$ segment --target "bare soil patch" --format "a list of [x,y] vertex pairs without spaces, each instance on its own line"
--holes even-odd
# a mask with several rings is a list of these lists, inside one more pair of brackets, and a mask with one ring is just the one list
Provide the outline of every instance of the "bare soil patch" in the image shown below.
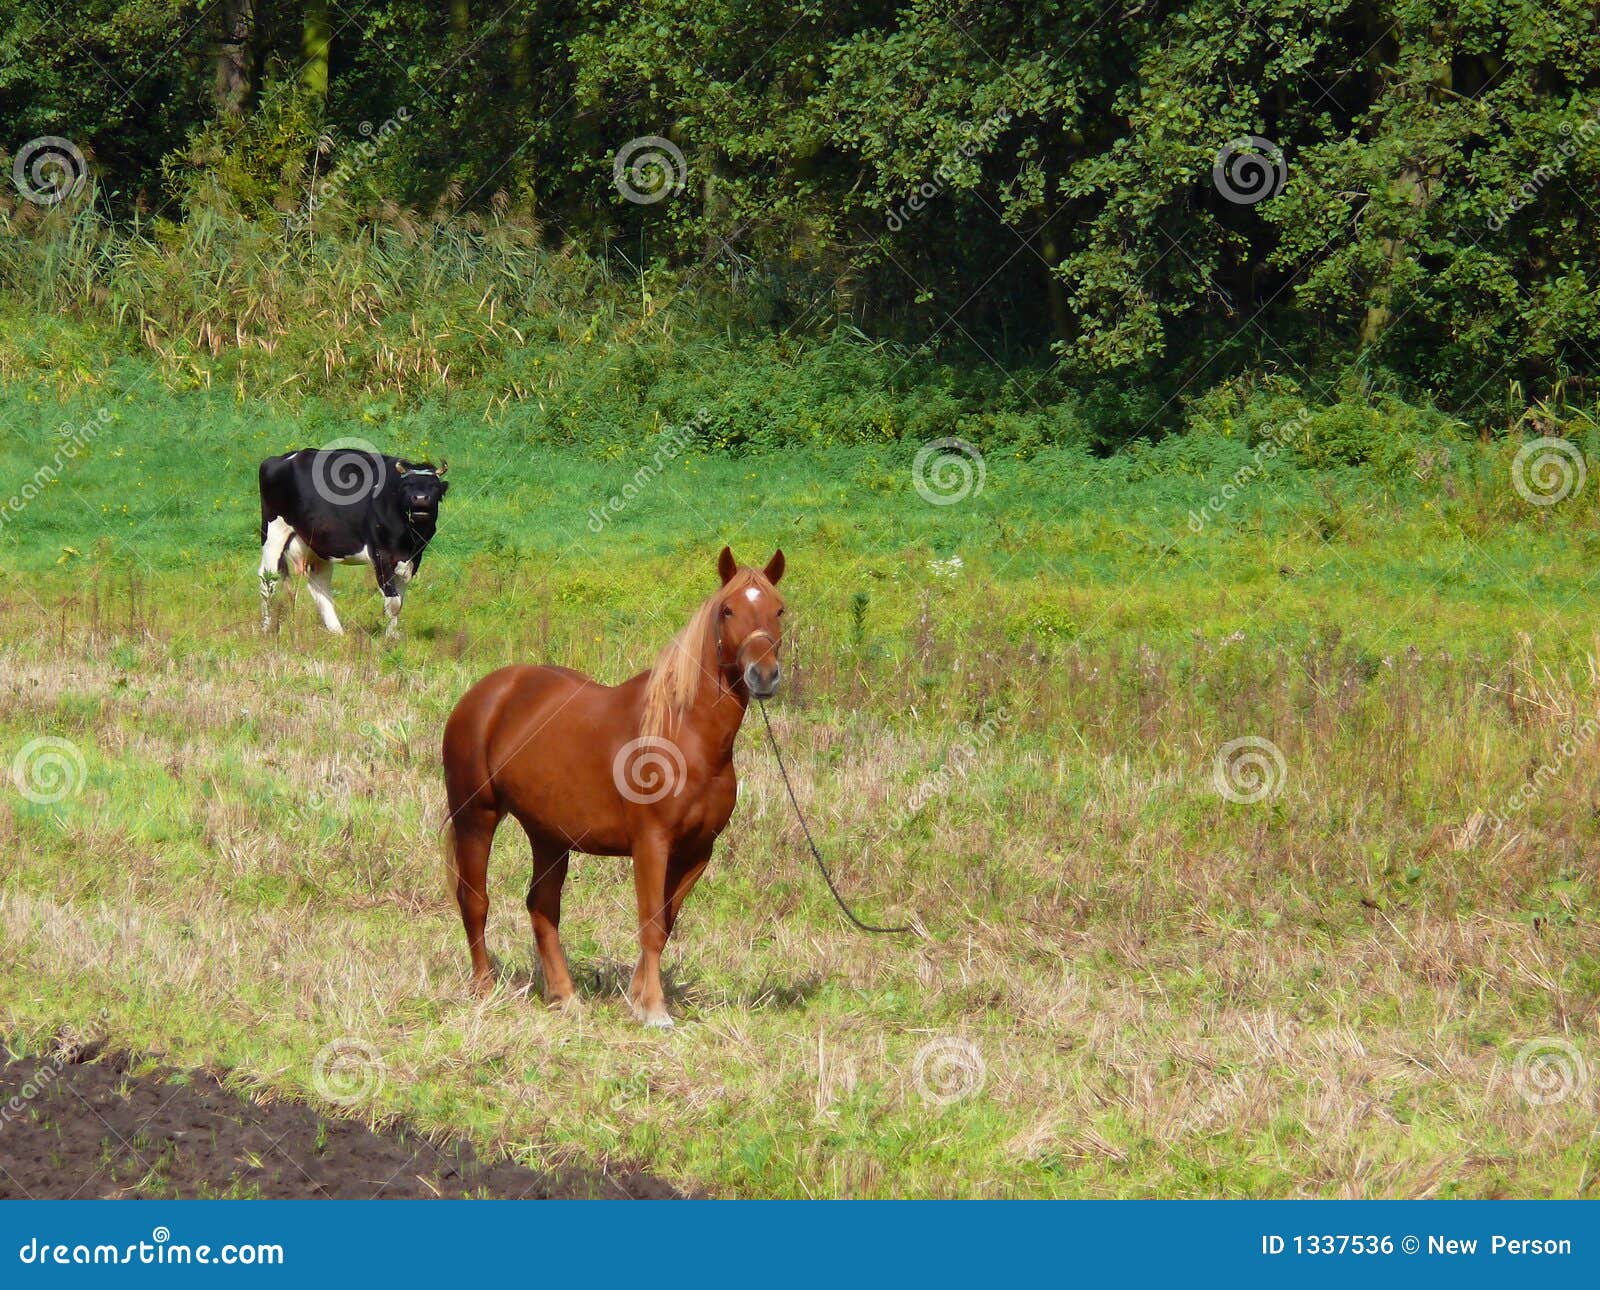
[[303,1104],[244,1098],[204,1071],[136,1074],[128,1056],[85,1049],[53,1058],[16,1061],[0,1067],[0,1199],[140,1197],[383,1198],[477,1197],[528,1199],[571,1198],[650,1199],[677,1196],[670,1186],[638,1170],[531,1170],[507,1160],[483,1162],[466,1141],[442,1147],[403,1129],[376,1131],[354,1120],[324,1117]]

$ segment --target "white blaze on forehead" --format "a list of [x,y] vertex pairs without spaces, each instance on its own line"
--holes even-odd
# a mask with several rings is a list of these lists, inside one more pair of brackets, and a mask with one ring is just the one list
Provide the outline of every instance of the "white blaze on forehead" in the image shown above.
[[754,586],[746,588],[745,595],[748,601],[753,605],[759,602],[763,594],[761,588]]

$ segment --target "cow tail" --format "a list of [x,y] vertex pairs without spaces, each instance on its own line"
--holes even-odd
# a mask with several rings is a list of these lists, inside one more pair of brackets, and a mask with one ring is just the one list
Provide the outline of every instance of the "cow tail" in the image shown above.
[[258,471],[258,489],[260,498],[261,514],[261,519],[259,540],[264,546],[271,517],[269,512],[268,495],[268,484],[269,468],[273,459],[269,458],[261,462]]

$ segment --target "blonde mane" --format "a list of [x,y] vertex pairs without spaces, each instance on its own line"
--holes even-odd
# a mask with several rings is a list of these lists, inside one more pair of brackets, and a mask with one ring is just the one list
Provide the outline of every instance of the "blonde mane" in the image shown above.
[[693,702],[702,678],[705,656],[712,651],[713,624],[717,610],[728,596],[745,588],[756,587],[766,591],[774,590],[765,576],[754,569],[740,569],[732,579],[700,605],[688,622],[658,655],[646,686],[640,730],[641,737],[667,737]]

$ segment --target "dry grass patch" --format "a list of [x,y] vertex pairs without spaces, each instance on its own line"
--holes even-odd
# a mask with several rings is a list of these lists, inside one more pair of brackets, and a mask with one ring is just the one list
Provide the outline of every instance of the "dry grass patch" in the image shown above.
[[[528,869],[521,838],[503,830],[492,866],[491,946],[500,955],[503,988],[485,1003],[467,995],[465,943],[440,881],[434,833],[442,798],[434,749],[445,712],[485,662],[411,643],[389,656],[364,639],[262,642],[244,633],[114,632],[62,616],[5,615],[3,746],[9,757],[43,734],[69,739],[83,756],[82,783],[56,803],[0,795],[0,922],[12,967],[0,989],[0,1025],[30,1035],[106,1010],[116,1042],[377,1121],[403,1118],[442,1138],[465,1132],[534,1166],[626,1159],[714,1193],[801,1195],[1569,1195],[1593,1190],[1596,1036],[1594,745],[1570,737],[1600,698],[1592,671],[1542,665],[1529,646],[1498,661],[1311,650],[1065,651],[1027,667],[1007,643],[968,633],[967,668],[930,699],[896,657],[851,656],[826,618],[801,637],[796,691],[773,712],[808,811],[850,897],[869,916],[918,918],[928,940],[861,939],[838,919],[811,868],[770,757],[747,731],[739,812],[667,955],[678,1031],[665,1040],[634,1027],[620,1001],[634,942],[626,864],[586,858],[573,864],[564,924],[583,1002],[567,1014],[544,1010],[522,900]],[[1219,790],[1218,749],[1246,733],[1269,739],[1283,758],[1272,793],[1242,802]],[[354,1106],[333,1103],[317,1075],[319,1053],[354,1042],[377,1054],[375,1086]],[[1538,785],[1512,819],[1502,805],[1523,782]]]

